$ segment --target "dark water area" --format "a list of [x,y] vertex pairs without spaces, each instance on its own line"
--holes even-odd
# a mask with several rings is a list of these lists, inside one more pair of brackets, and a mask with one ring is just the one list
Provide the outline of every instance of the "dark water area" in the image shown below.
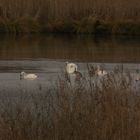
[[98,37],[98,38],[91,35],[68,35],[62,34],[64,35],[22,35],[16,36],[8,35],[6,36],[0,35],[0,59],[3,60],[9,60],[30,59],[42,59],[67,60],[85,62],[91,62],[112,63],[139,63],[140,61],[140,37]]
[[[117,37],[95,37],[91,35],[64,35],[66,34],[60,35],[41,35],[35,34],[37,35],[21,35],[17,36],[9,35],[0,35],[0,91],[11,90],[35,90],[35,91],[39,90],[40,84],[45,90],[46,86],[54,84],[62,70],[66,69],[65,68],[65,61],[69,61],[74,62],[78,64],[78,68],[80,72],[85,73],[87,72],[87,63],[103,65],[108,72],[113,70],[116,65],[123,65],[124,69],[128,70],[133,73],[138,69],[140,69],[140,37],[123,37],[125,36]],[[21,71],[24,71],[28,73],[34,73],[38,75],[38,79],[29,81],[27,80],[20,80],[20,75],[19,77]]]

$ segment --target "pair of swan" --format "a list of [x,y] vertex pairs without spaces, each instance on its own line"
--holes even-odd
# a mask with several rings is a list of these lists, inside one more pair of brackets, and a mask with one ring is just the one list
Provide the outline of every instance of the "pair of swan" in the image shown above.
[[[66,70],[68,74],[80,74],[80,72],[78,70],[78,66],[76,64],[72,63],[66,62]],[[95,71],[95,75],[102,76],[109,74],[107,72],[107,71],[104,70],[99,67],[101,66],[98,65],[96,70]]]
[[97,67],[87,65],[88,70],[90,77],[97,76],[104,76],[108,74],[108,72],[104,70],[103,71],[103,67],[102,69],[98,64]]
[[101,66],[97,65],[97,69],[95,71],[95,75],[99,76],[103,76],[108,74],[107,71],[103,70],[104,69],[99,67]]
[[[83,78],[82,75],[78,70],[78,66],[76,64],[72,63],[66,62],[66,79],[69,81],[73,81],[73,77],[75,81],[79,81]],[[104,70],[99,67],[101,66],[97,66],[97,69],[94,70],[94,75],[97,76],[102,77],[108,74],[107,71]]]
[[[80,79],[82,76],[82,75],[78,70],[78,66],[76,64],[72,63],[66,62],[66,72],[69,74],[74,74],[76,77],[76,79]],[[104,76],[108,74],[108,72],[102,68],[101,68],[98,64],[96,69],[93,69],[93,67],[91,72],[95,73],[93,74],[99,76],[101,77]],[[140,74],[139,70],[136,70],[136,74],[135,72],[132,76],[133,80],[137,81],[135,82],[140,81]]]

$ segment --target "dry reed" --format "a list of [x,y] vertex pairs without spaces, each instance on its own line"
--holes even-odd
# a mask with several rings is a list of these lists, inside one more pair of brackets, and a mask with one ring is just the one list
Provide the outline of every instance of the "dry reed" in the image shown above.
[[[116,1],[110,0],[72,0],[71,1],[65,0],[37,0],[39,1],[33,0],[0,0],[0,32],[17,32],[15,33],[24,32],[56,32],[91,33],[96,33],[94,32],[110,34],[108,33],[123,34],[134,34],[140,34],[140,26],[139,22],[140,14],[140,2],[137,0],[120,0]],[[123,25],[127,27],[124,30],[128,29],[126,33],[119,26],[121,21],[121,23],[125,22]],[[95,26],[96,20],[98,20],[102,23],[97,29],[97,31],[95,31],[96,27]],[[102,21],[108,22],[108,26],[104,25]],[[131,27],[133,31],[129,32],[128,26]],[[114,26],[112,32],[112,24],[110,27],[111,22]],[[130,22],[133,23],[129,26]],[[136,26],[135,23],[139,23]],[[133,29],[133,25],[136,27]],[[118,29],[119,27],[119,31],[115,31]]]
[[126,19],[131,20],[138,20],[140,16],[140,2],[136,0],[120,0],[116,1],[108,0],[81,0],[83,1],[75,0],[70,0],[72,1],[64,0],[53,0],[55,1],[47,0],[37,0],[39,1],[33,0],[0,0],[0,16],[8,20],[12,20],[15,19],[17,20],[21,18],[27,18],[29,17],[35,19],[39,19],[43,21],[46,20],[57,20],[62,19],[60,20],[67,19],[82,19],[83,17],[87,17],[92,16],[96,18],[109,20],[118,20],[122,19],[122,20]]
[[106,140],[104,139],[113,140],[125,140],[140,139],[140,98],[139,91],[132,90],[133,84],[133,80],[129,73],[122,74],[122,69],[115,69],[114,72],[101,79],[101,83],[99,85],[94,82],[93,84],[94,73],[92,73],[93,67],[89,66],[89,78],[85,77],[80,81],[78,81],[74,87],[68,83],[70,81],[66,81],[65,77],[58,78],[56,86],[50,89],[46,89],[46,92],[42,91],[39,85],[40,92],[34,93],[29,93],[21,91],[20,94],[12,93],[12,92],[0,94],[0,140],[43,140],[41,139],[48,140],[92,140],[90,139],[99,140]]

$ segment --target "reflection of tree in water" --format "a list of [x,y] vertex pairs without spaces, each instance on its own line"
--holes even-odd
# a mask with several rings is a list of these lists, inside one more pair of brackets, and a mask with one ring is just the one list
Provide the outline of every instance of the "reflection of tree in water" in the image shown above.
[[38,58],[59,59],[63,59],[78,60],[86,62],[92,61],[97,62],[140,62],[140,57],[139,39],[129,39],[131,38],[125,39],[103,38],[93,38],[93,36],[77,36],[67,35],[69,36],[63,35],[27,35],[25,36],[2,36],[0,40],[0,58],[3,59],[17,59],[34,58]]

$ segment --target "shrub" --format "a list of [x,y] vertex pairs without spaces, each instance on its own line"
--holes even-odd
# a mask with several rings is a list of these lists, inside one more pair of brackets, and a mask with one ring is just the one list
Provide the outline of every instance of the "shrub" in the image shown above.
[[139,22],[135,23],[134,21],[120,21],[122,22],[118,22],[114,23],[112,30],[112,33],[115,34],[130,35],[136,35],[140,34],[140,23]]
[[56,32],[61,33],[75,33],[76,31],[76,22],[74,21],[57,21],[59,22],[55,22],[52,24],[53,28],[53,32],[55,32],[58,33]]
[[85,18],[78,22],[77,29],[77,33],[95,33],[96,26],[98,26],[99,22],[100,21],[92,17],[87,17],[89,18]]

